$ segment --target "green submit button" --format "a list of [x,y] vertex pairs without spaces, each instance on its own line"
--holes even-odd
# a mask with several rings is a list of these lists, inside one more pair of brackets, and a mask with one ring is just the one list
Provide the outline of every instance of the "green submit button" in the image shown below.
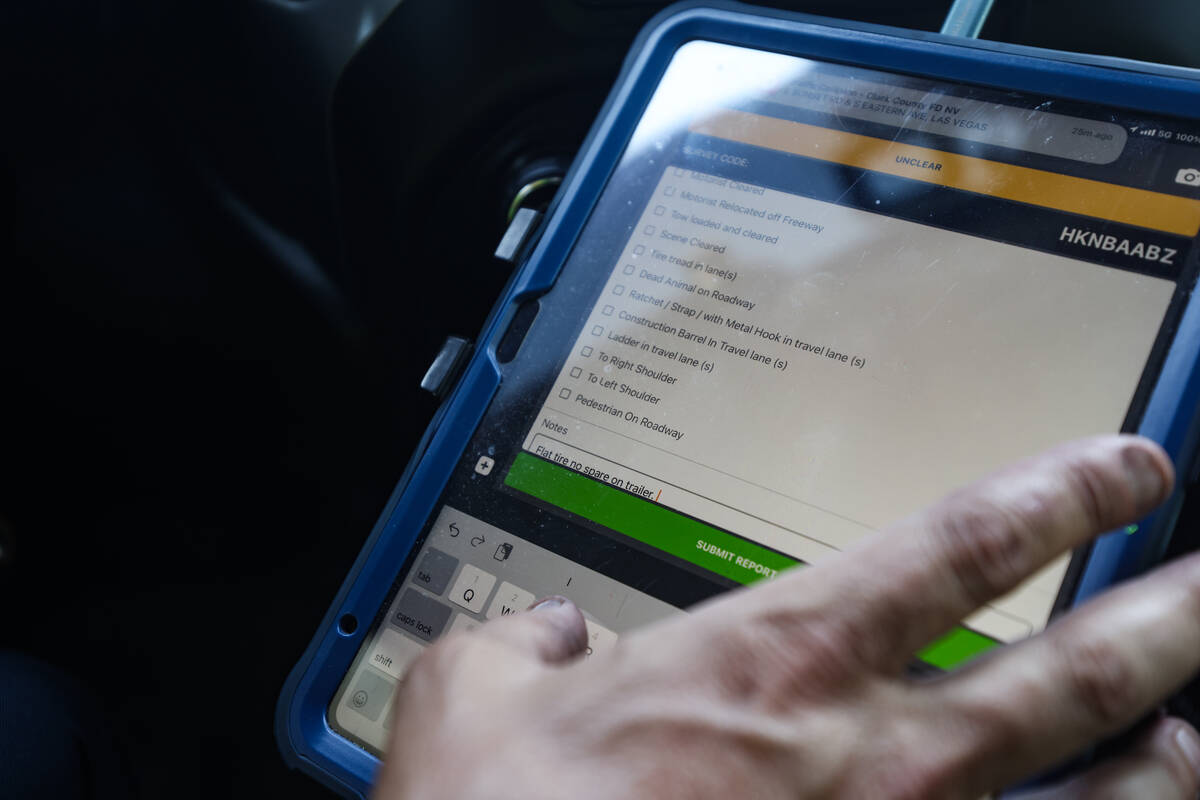
[[[553,463],[523,452],[518,454],[505,479],[506,486],[563,509],[740,584],[749,584],[775,575],[801,562],[735,536],[657,504],[622,491]],[[920,659],[938,668],[949,670],[996,646],[998,642],[968,629],[958,627],[919,653]]]
[[774,575],[797,564],[795,560],[648,501],[606,485],[583,475],[526,453],[519,453],[504,481],[508,486],[578,515],[741,584],[748,584]]

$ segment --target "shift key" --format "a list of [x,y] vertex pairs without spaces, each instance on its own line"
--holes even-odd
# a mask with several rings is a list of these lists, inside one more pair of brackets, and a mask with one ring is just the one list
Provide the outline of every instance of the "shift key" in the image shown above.
[[451,611],[449,607],[413,589],[408,589],[402,596],[392,620],[395,625],[427,641],[431,641],[441,634],[449,618]]

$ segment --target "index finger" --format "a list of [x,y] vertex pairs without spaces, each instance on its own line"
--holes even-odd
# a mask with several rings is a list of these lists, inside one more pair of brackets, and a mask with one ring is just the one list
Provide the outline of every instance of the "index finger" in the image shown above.
[[1100,535],[1141,518],[1164,500],[1173,484],[1173,466],[1158,444],[1137,436],[1117,435],[1077,440],[1006,468],[961,490],[885,532],[882,539],[854,550],[864,570],[887,575],[864,592],[864,611],[880,622],[894,622],[900,635],[883,662],[899,669],[919,650],[983,605],[1016,589],[1023,581],[1065,553]]
[[793,573],[731,601],[724,612],[732,625],[766,613],[783,635],[802,635],[828,654],[870,670],[899,671],[913,654],[990,600],[1006,594],[1059,555],[1096,535],[1142,517],[1165,498],[1174,477],[1170,462],[1159,446],[1138,436],[1100,436],[1070,443],[1005,469],[956,492],[940,502],[810,570]]

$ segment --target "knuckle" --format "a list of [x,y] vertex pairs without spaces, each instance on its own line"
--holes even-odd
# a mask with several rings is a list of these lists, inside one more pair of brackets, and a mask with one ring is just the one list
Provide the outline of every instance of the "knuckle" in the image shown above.
[[888,671],[898,668],[910,660],[913,654],[912,630],[914,621],[929,613],[929,579],[926,572],[906,568],[898,569],[891,577],[894,594],[885,601],[872,604],[870,608],[844,618],[840,635],[846,640],[845,646],[846,654],[858,668],[869,671],[881,669]]
[[933,798],[946,796],[946,788],[950,781],[947,769],[939,768],[934,765],[919,765],[896,771],[889,775],[885,785],[880,786],[880,793],[869,796],[886,797],[892,800],[926,800]]
[[845,683],[860,672],[854,635],[850,627],[833,619],[828,610],[769,610],[760,614],[738,629],[724,635],[717,656],[713,661],[714,677],[721,690],[742,701],[758,703],[769,709],[776,710],[790,706],[809,696],[826,695],[831,688]]
[[978,744],[971,752],[972,759],[987,758],[990,754],[1018,752],[1029,739],[1029,710],[1044,706],[1046,698],[1045,680],[1039,676],[1015,681],[1006,686],[1004,692],[992,694],[979,700],[955,709],[966,739]]
[[1039,500],[1032,497],[1023,513],[1004,510],[996,506],[961,502],[941,522],[939,534],[947,555],[951,572],[971,601],[981,604],[1006,591],[1023,579],[1033,566],[1036,537],[1028,520],[1037,516]]
[[887,798],[891,800],[927,800],[931,798],[942,798],[952,794],[951,788],[961,781],[961,768],[947,759],[938,757],[936,752],[928,751],[915,756],[911,753],[906,757],[875,759],[877,766],[864,769],[860,784],[848,795],[854,797]]
[[873,776],[865,780],[863,786],[857,788],[855,795],[860,797],[885,798],[892,800],[919,800],[936,796],[931,791],[933,782],[923,771],[907,766],[903,766],[888,770],[877,776]]
[[1063,642],[1059,645],[1060,659],[1068,690],[1078,703],[1104,729],[1112,728],[1123,722],[1136,707],[1138,696],[1134,669],[1128,658],[1113,642],[1100,637],[1077,637]]
[[1073,463],[1067,474],[1071,491],[1078,504],[1084,520],[1091,530],[1098,530],[1108,526],[1108,521],[1117,518],[1128,508],[1132,514],[1132,503],[1122,482],[1112,480],[1110,470],[1092,460],[1078,460]]
[[801,667],[811,677],[827,676],[836,680],[857,668],[854,657],[859,638],[845,615],[826,609],[803,614],[781,613],[767,614],[764,622],[782,656]]

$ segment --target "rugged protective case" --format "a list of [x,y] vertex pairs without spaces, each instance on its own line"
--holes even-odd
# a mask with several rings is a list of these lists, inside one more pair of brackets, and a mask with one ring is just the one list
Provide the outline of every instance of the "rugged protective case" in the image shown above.
[[[361,621],[374,618],[501,381],[496,349],[520,303],[550,289],[675,50],[689,40],[701,39],[874,68],[1200,120],[1200,71],[965,39],[781,12],[715,0],[675,4],[651,20],[637,38],[614,86],[523,261],[486,322],[474,354],[459,381],[436,414],[380,518],[311,641],[284,684],[276,709],[276,737],[285,761],[346,796],[366,796],[379,762],[376,757],[336,733],[327,722],[327,707],[367,632],[365,624],[343,631],[338,621],[347,615]],[[1200,307],[1190,294],[1137,431],[1165,446],[1182,476],[1190,476],[1196,448],[1195,414],[1200,393]],[[1076,603],[1141,570],[1161,556],[1183,499],[1179,488],[1173,497],[1131,535],[1122,530],[1097,541],[1077,584]]]

